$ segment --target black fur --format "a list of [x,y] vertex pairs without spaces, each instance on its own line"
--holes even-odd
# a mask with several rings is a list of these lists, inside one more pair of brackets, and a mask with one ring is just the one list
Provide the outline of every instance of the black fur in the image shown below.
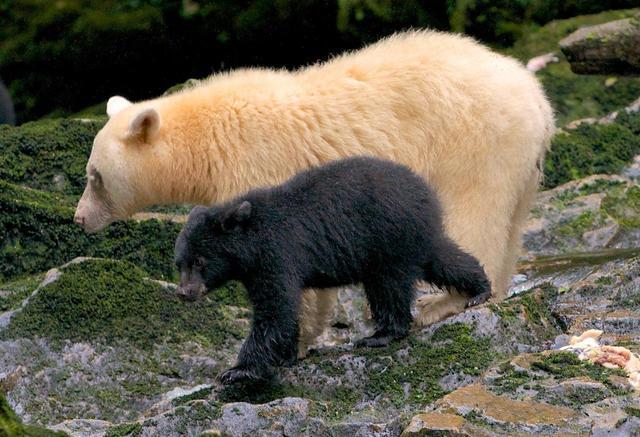
[[196,299],[206,288],[213,289],[234,278],[244,283],[254,310],[253,326],[234,367],[221,376],[222,382],[267,378],[274,365],[295,361],[297,354],[298,312],[301,290],[306,287],[323,288],[362,282],[376,325],[375,333],[361,342],[369,346],[384,346],[390,341],[407,335],[412,319],[410,310],[416,280],[423,279],[439,286],[452,286],[479,302],[490,295],[490,284],[477,260],[463,251],[445,235],[438,200],[422,179],[403,166],[374,158],[358,157],[338,161],[302,172],[280,186],[252,191],[228,203],[210,208],[195,207],[176,243],[176,262],[181,271],[180,295]]
[[0,125],[3,124],[16,125],[16,118],[11,98],[8,91],[0,79]]

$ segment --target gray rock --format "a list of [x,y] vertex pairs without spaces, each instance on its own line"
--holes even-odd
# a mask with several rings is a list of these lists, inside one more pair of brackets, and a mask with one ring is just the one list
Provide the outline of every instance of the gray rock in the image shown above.
[[570,64],[573,72],[579,74],[606,74],[635,75],[640,74],[640,18],[638,16],[628,19],[618,20],[598,25],[586,27],[579,29],[559,42],[560,47]]
[[528,258],[543,256],[566,254],[580,252],[591,253],[610,248],[626,249],[640,247],[640,228],[632,224],[640,213],[631,199],[638,187],[636,182],[626,177],[611,175],[595,175],[570,182],[539,194],[530,218],[524,228],[523,243]]
[[64,432],[75,437],[103,437],[112,425],[111,423],[103,420],[79,419],[74,419],[72,420],[67,420],[51,427],[52,430]]

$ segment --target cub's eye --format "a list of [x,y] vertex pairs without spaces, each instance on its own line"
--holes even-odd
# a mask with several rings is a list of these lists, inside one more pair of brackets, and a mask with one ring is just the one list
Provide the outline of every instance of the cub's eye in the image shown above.
[[202,269],[205,265],[205,261],[203,257],[197,257],[194,262],[194,264],[198,269]]

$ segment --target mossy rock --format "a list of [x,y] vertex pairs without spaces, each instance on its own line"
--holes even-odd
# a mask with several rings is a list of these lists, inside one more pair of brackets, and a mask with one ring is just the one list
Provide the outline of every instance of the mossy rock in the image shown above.
[[545,178],[543,184],[545,188],[551,188],[573,180],[596,174],[617,174],[640,153],[640,113],[628,113],[623,110],[612,124],[581,124],[574,129],[560,132],[554,136],[550,150],[547,155],[544,170]]
[[640,96],[640,78],[618,78],[607,82],[608,76],[583,76],[572,73],[569,64],[559,50],[559,41],[581,27],[631,17],[640,10],[636,9],[609,11],[591,15],[585,15],[567,19],[553,21],[540,28],[531,27],[506,53],[515,57],[524,62],[535,56],[554,51],[562,60],[556,64],[550,64],[543,70],[537,73],[542,82],[555,110],[557,111],[558,125],[562,126],[573,120],[590,117],[600,117],[627,105]]
[[78,196],[82,194],[85,185],[86,165],[95,136],[105,122],[105,117],[93,120],[63,119],[38,121],[24,124],[18,128],[0,124],[0,179],[38,189],[58,192],[62,194]]
[[18,308],[24,299],[30,295],[35,290],[42,280],[43,275],[37,274],[2,283],[0,283],[0,312],[11,310]]
[[[126,343],[145,348],[165,342],[175,343],[194,340],[206,346],[216,347],[233,338],[243,338],[245,332],[234,321],[234,317],[216,297],[216,291],[196,303],[186,303],[178,298],[174,292],[147,278],[148,274],[130,263],[121,261],[93,259],[63,267],[61,278],[39,290],[29,301],[27,305],[13,317],[9,326],[1,335],[5,338],[25,338],[44,337],[56,343],[68,340],[79,342],[93,342],[100,341],[110,344]],[[223,302],[246,306],[243,288],[231,285],[220,292],[224,295]]]
[[41,427],[31,426],[23,424],[16,414],[12,410],[4,396],[0,394],[0,435],[4,437],[63,437],[68,435],[62,432],[55,432]]
[[615,219],[623,228],[628,229],[640,228],[640,186],[634,185],[624,192],[620,189],[611,191],[603,200],[601,207],[602,211]]
[[88,235],[78,226],[73,223],[73,199],[64,196],[21,187],[0,180],[0,234],[2,238],[0,245],[0,281],[40,272],[63,264],[78,256],[87,256],[122,259],[135,263],[154,277],[170,279],[176,275],[173,260],[174,243],[180,229],[179,224],[154,220],[118,222],[111,225],[103,232]]
[[457,374],[477,377],[495,361],[496,355],[489,338],[476,338],[473,327],[460,323],[452,323],[440,327],[426,338],[411,337],[394,343],[383,349],[358,348],[348,352],[339,349],[322,351],[306,358],[294,368],[282,372],[282,380],[258,387],[249,387],[219,392],[220,401],[243,401],[253,403],[264,403],[287,397],[299,397],[315,401],[311,414],[325,420],[340,420],[353,413],[356,404],[375,400],[376,415],[385,411],[398,413],[418,410],[446,393],[439,383],[440,378],[450,374]]

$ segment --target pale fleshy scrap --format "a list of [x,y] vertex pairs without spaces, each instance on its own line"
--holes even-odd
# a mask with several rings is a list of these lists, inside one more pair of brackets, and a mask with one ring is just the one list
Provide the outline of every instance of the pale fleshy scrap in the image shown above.
[[586,331],[579,336],[572,337],[568,345],[560,349],[562,350],[571,351],[578,354],[579,359],[584,360],[610,368],[618,368],[623,369],[627,372],[629,381],[635,390],[640,391],[640,357],[626,348],[618,346],[601,345],[598,340],[604,331],[592,329]]

